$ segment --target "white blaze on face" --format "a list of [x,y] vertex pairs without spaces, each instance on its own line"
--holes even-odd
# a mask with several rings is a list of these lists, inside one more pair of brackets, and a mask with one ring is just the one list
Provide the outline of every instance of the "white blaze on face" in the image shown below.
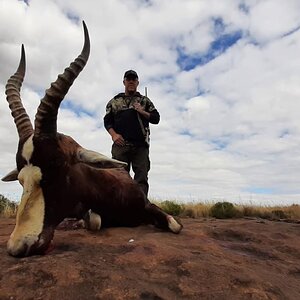
[[42,233],[45,209],[45,205],[42,190],[39,185],[42,176],[40,168],[30,165],[24,167],[20,172],[18,178],[23,187],[23,192],[20,205],[19,204],[16,220],[16,225],[12,234],[8,242],[8,247],[11,254],[17,253],[25,244],[29,247],[33,245],[38,239],[39,234]]
[[[19,203],[17,214],[15,227],[8,242],[8,251],[13,255],[17,255],[24,247],[24,245],[28,246],[28,250],[38,239],[38,235],[42,232],[44,219],[45,208],[45,204],[40,182],[42,178],[42,174],[40,168],[30,164],[23,167],[19,173],[18,178],[23,187],[23,192],[20,204]],[[25,142],[22,155],[28,162],[31,157],[33,149],[32,141],[32,137]]]
[[29,161],[32,156],[32,155],[34,148],[32,138],[33,140],[33,135],[31,135],[24,144],[23,146],[22,153],[23,158],[27,161],[27,164],[29,164]]

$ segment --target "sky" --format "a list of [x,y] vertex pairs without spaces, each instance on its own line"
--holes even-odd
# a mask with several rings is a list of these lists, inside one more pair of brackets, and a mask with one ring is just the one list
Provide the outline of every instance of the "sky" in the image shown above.
[[[123,75],[126,70],[135,69],[139,75],[139,91],[143,94],[147,86],[148,95],[161,115],[160,124],[151,126],[151,142],[150,151],[151,169],[149,173],[150,198],[158,200],[175,200],[181,202],[205,202],[228,201],[235,203],[262,205],[281,205],[300,204],[300,0],[294,0],[147,0],[113,0],[107,1],[85,0],[0,0],[0,129],[0,174],[1,178],[14,168],[18,136],[5,96],[5,85],[8,79],[15,71],[19,63],[21,43],[25,45],[27,68],[21,94],[23,103],[32,122],[41,98],[48,87],[81,51],[83,43],[82,19],[87,23],[91,42],[91,53],[87,65],[71,87],[60,108],[58,119],[58,131],[71,136],[84,147],[111,156],[111,139],[103,125],[106,104],[116,94],[124,91]],[[15,201],[20,199],[22,189],[18,182],[0,182],[0,193]]]

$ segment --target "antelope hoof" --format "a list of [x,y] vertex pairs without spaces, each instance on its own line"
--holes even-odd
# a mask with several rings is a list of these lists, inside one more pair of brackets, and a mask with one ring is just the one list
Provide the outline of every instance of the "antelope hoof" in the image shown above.
[[173,216],[169,215],[167,217],[168,222],[168,226],[169,228],[172,232],[177,234],[182,230],[183,226],[179,221],[179,220],[174,218]]
[[84,219],[85,224],[85,228],[92,231],[96,231],[100,230],[101,226],[101,219],[100,215],[99,215],[95,213],[91,211],[93,210],[89,210],[85,215],[83,219]]

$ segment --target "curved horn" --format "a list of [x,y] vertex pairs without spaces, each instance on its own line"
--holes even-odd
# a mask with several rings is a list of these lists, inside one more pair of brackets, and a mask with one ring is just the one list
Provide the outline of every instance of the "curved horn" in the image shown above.
[[31,122],[27,113],[23,106],[20,95],[20,91],[25,74],[26,65],[24,45],[22,43],[21,52],[21,57],[19,65],[17,70],[15,74],[11,76],[6,85],[6,92],[7,97],[6,98],[9,104],[10,109],[15,122],[20,140],[27,138],[33,133],[33,128]]
[[46,135],[47,136],[56,135],[57,131],[57,115],[60,104],[66,94],[76,78],[82,70],[87,62],[89,56],[90,50],[90,43],[88,30],[83,20],[84,36],[85,39],[83,48],[81,54],[71,63],[69,67],[65,69],[63,74],[58,75],[58,77],[56,81],[52,83],[50,88],[46,92],[46,93],[39,106],[35,118],[35,129],[34,136]]

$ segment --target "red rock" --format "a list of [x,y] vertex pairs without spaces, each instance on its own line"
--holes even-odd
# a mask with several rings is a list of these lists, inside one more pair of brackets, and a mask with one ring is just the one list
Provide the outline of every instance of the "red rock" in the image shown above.
[[54,240],[55,248],[47,255],[22,258],[14,258],[7,255],[6,244],[14,225],[14,219],[0,219],[0,299],[44,299],[88,299],[200,299],[300,299],[300,224],[267,221],[260,223],[255,220],[244,219],[230,220],[196,219],[183,219],[184,230],[178,235],[160,231],[150,226],[142,226],[134,228],[116,228],[102,229],[95,234],[82,229],[56,230]]

